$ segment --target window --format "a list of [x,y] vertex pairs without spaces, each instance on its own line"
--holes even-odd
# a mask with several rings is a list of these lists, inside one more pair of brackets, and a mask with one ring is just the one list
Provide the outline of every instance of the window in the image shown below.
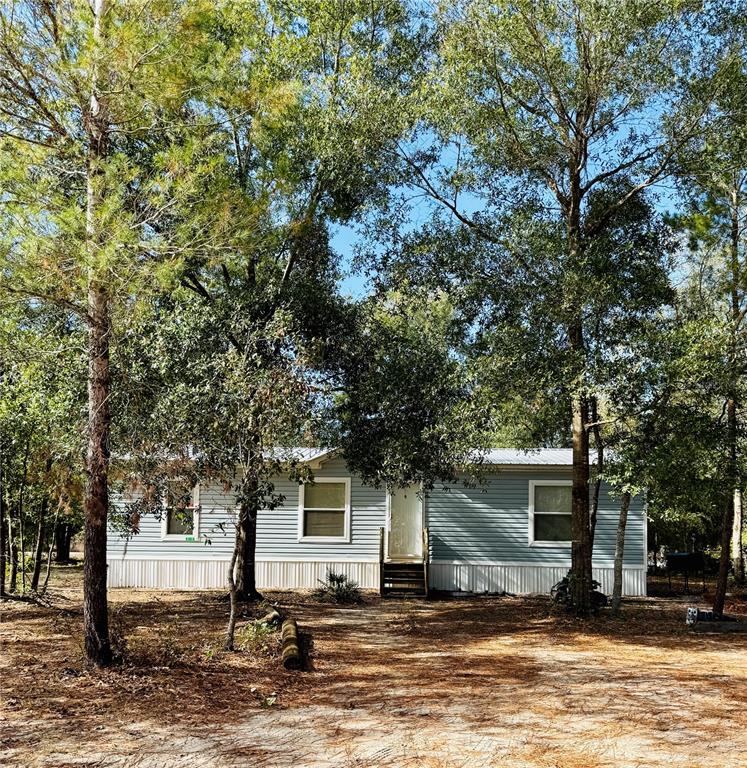
[[350,479],[328,478],[318,478],[312,483],[302,484],[299,489],[299,540],[314,541],[348,541],[350,524]]
[[562,543],[567,544],[571,542],[571,481],[529,481],[529,544]]
[[169,488],[164,495],[164,513],[162,519],[162,539],[191,540],[199,536],[199,486],[195,486],[187,495],[175,485],[173,489]]

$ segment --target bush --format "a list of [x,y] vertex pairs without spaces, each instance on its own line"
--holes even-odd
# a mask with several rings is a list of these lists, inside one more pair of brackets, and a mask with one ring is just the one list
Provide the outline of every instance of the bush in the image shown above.
[[362,598],[360,589],[357,583],[344,574],[338,574],[328,570],[324,581],[320,581],[321,586],[314,590],[314,596],[320,600],[338,603],[356,603],[360,602]]
[[279,650],[279,636],[277,631],[277,627],[265,623],[259,620],[255,620],[247,623],[236,632],[236,645],[239,650],[251,652],[255,654],[260,653],[271,656],[276,655]]
[[[567,575],[553,586],[550,592],[553,602],[563,605],[569,610],[574,607],[573,596],[573,591],[574,575],[569,571]],[[606,595],[600,591],[601,583],[595,580],[592,580],[591,608],[595,611],[607,605],[608,599]]]

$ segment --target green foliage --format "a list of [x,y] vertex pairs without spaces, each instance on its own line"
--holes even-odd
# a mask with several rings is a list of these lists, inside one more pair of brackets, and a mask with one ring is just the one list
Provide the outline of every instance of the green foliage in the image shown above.
[[[718,530],[734,486],[745,473],[745,448],[740,405],[745,395],[742,353],[745,343],[744,313],[746,308],[744,279],[745,249],[744,186],[747,179],[747,141],[744,130],[745,113],[743,97],[745,78],[743,27],[737,23],[729,26],[722,39],[722,48],[714,58],[714,66],[691,83],[691,99],[697,104],[716,82],[720,87],[696,139],[678,154],[677,181],[681,204],[678,213],[669,219],[687,244],[680,257],[677,313],[666,348],[661,349],[661,367],[669,381],[669,393],[646,462],[650,489],[650,511],[659,543],[682,549],[688,547],[695,536],[702,545],[719,541]],[[737,404],[737,424],[730,425],[726,403],[732,398]]]
[[360,305],[354,332],[347,340],[342,377],[344,392],[336,401],[334,415],[339,420],[341,435],[339,441],[349,466],[374,485],[406,486],[417,483],[431,484],[435,478],[446,479],[454,476],[456,454],[466,458],[473,453],[484,417],[471,395],[463,363],[452,354],[453,334],[459,331],[459,322],[448,296],[424,296],[409,284],[379,300],[373,299]]
[[238,629],[236,639],[237,646],[239,650],[248,651],[254,654],[275,655],[279,652],[280,646],[280,639],[277,627],[269,625],[260,621],[248,622]]
[[[6,532],[9,518],[11,539],[20,548],[22,539],[27,552],[33,551],[40,517],[44,518],[42,530],[44,552],[56,522],[77,524],[80,519],[80,502],[83,486],[83,475],[79,461],[82,433],[84,362],[81,353],[81,328],[70,323],[64,313],[40,306],[27,306],[23,301],[4,304],[0,327],[0,463],[2,500],[6,514]],[[28,553],[25,565],[27,573],[33,571],[33,556]]]
[[[142,491],[137,499],[113,510],[115,528],[132,534],[143,514],[161,514],[162,492],[206,478],[232,488],[240,512],[282,504],[271,479],[281,471],[300,481],[309,476],[284,446],[334,443],[367,482],[395,486],[451,480],[490,446],[569,444],[569,402],[580,394],[594,405],[594,441],[609,450],[603,477],[619,489],[648,490],[650,516],[673,542],[686,529],[711,540],[727,492],[744,471],[743,429],[725,439],[724,398],[744,400],[745,240],[744,24],[728,5],[581,0],[452,0],[421,11],[404,0],[112,2],[104,19],[104,46],[96,47],[88,5],[18,0],[0,9],[0,308],[0,448],[4,500],[18,535],[33,530],[44,502],[65,520],[80,514],[88,281],[101,282],[110,301],[116,487]],[[355,255],[371,279],[371,295],[356,305],[341,299],[337,286],[350,254],[334,252],[333,237],[338,225],[360,225],[367,236]],[[92,82],[106,81],[107,152],[91,166],[88,126]],[[682,206],[664,221],[648,188],[676,168]],[[94,173],[96,206],[89,216],[86,180]]]
[[[574,601],[573,597],[574,593],[573,584],[576,577],[570,570],[569,573],[552,587],[550,593],[552,599],[554,603],[564,606],[569,611],[574,608]],[[591,600],[592,609],[596,610],[607,605],[607,596],[600,591],[601,583],[592,579],[591,586],[592,589]]]
[[361,602],[362,596],[358,584],[353,580],[344,574],[339,574],[332,571],[328,570],[324,581],[320,581],[320,586],[314,590],[313,596],[320,601],[338,603],[338,604],[357,603]]

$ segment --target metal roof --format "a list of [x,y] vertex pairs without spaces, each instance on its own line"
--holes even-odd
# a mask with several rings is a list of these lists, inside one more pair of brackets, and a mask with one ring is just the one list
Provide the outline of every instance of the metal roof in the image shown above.
[[318,447],[275,447],[264,452],[265,456],[275,458],[284,461],[297,461],[303,463],[314,463],[331,457],[334,449]]
[[[572,466],[572,449],[540,448],[542,449],[492,449],[484,453],[476,453],[474,457],[476,462],[492,466]],[[287,448],[276,448],[271,452],[274,456],[286,460],[295,460],[304,463],[315,463],[330,458],[336,453],[335,449],[316,447],[291,447]]]
[[572,449],[543,448],[526,450],[512,449],[491,449],[484,454],[484,463],[491,465],[532,465],[555,466],[572,466]]

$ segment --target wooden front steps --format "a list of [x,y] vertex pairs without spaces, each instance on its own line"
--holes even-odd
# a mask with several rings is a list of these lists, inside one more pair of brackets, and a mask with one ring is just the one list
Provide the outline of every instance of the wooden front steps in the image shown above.
[[414,595],[427,596],[425,571],[423,562],[409,562],[405,563],[385,562],[382,565],[381,595]]
[[379,529],[379,559],[380,593],[382,597],[386,595],[415,595],[428,597],[429,591],[429,536],[427,527],[423,529],[423,559],[419,561],[386,561],[385,556],[385,531],[383,527]]

